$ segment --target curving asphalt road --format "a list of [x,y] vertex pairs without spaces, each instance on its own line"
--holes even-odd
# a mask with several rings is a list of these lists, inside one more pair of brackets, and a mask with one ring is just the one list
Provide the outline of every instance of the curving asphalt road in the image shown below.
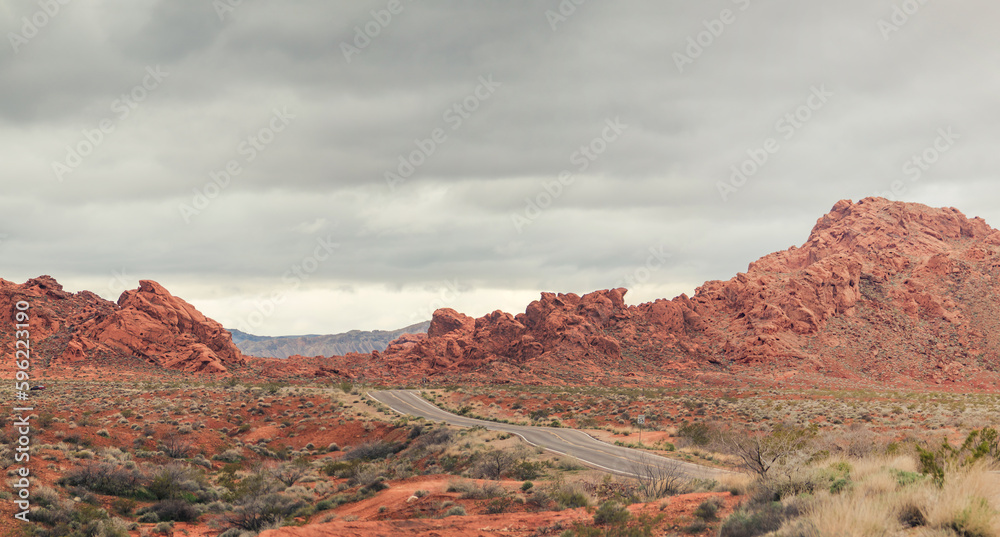
[[572,456],[580,460],[583,464],[615,474],[631,477],[654,475],[680,475],[691,478],[717,478],[732,472],[666,458],[638,450],[613,445],[600,441],[581,431],[575,429],[523,426],[473,419],[449,413],[422,398],[415,390],[388,390],[367,393],[371,397],[397,412],[463,427],[481,426],[491,430],[502,431],[518,435],[528,443],[560,454]]

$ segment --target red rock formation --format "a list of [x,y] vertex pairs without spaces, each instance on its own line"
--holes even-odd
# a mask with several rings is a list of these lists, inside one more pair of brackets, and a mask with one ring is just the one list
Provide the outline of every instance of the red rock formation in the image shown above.
[[26,299],[31,305],[31,335],[37,365],[79,363],[98,356],[135,357],[166,368],[194,372],[225,373],[229,365],[244,363],[244,359],[232,342],[229,333],[217,322],[206,317],[185,301],[172,295],[156,282],[143,280],[138,290],[123,292],[117,304],[105,300],[90,292],[68,293],[51,277],[43,276],[19,285],[0,279],[0,322],[10,325],[15,302]]
[[817,222],[804,245],[765,256],[728,281],[708,281],[694,295],[630,306],[623,302],[624,289],[598,291],[584,295],[544,293],[520,315],[494,312],[476,320],[450,309],[437,310],[426,338],[402,338],[368,359],[341,363],[346,370],[387,380],[439,375],[494,381],[592,382],[609,374],[632,378],[641,371],[651,383],[683,375],[721,374],[737,380],[753,374],[785,379],[803,375],[906,384],[917,382],[991,382],[1000,378],[1000,313],[997,302],[1000,273],[1000,233],[978,218],[969,219],[954,208],[936,209],[922,205],[869,198],[858,202],[840,201]]

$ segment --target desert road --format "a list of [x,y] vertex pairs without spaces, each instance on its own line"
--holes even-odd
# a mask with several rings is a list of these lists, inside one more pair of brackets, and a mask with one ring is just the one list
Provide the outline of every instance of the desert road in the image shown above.
[[679,474],[685,477],[703,479],[714,478],[733,473],[727,471],[662,457],[638,450],[613,445],[597,440],[584,432],[576,429],[524,426],[473,419],[446,412],[421,397],[417,392],[408,390],[369,391],[369,396],[397,412],[463,427],[483,426],[487,429],[506,432],[518,435],[529,444],[541,447],[557,453],[574,457],[585,465],[620,475],[631,477],[646,475],[647,466],[655,473],[664,472],[675,475]]

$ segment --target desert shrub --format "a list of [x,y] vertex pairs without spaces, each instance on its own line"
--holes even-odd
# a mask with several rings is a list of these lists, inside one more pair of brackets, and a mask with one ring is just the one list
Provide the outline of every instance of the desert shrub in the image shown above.
[[[30,521],[37,523],[31,525],[28,533],[36,537],[128,537],[127,525],[120,519],[109,517],[106,511],[90,504],[83,503],[75,505],[71,502],[67,501],[55,506],[33,510],[30,516]],[[51,529],[42,526],[51,526]]]
[[491,450],[491,451],[479,454],[477,457],[471,473],[473,477],[498,480],[502,477],[508,474],[519,464],[521,456],[519,454],[504,450]]
[[588,494],[577,485],[568,485],[565,484],[552,487],[549,493],[552,499],[556,504],[558,509],[562,509],[584,507],[591,505],[591,500]]
[[780,503],[776,502],[758,504],[738,510],[725,520],[719,529],[719,537],[754,537],[778,530],[781,526],[785,519],[784,509]]
[[454,516],[465,516],[466,512],[465,508],[459,505],[457,505],[450,508],[444,513],[443,517]]
[[162,451],[168,456],[175,459],[186,458],[192,449],[192,442],[188,439],[181,436],[173,435],[162,440],[158,447]]
[[474,481],[451,481],[447,488],[447,492],[456,492],[460,493],[460,498],[465,499],[488,499],[506,496],[507,492],[503,487],[496,483],[488,482],[478,486]]
[[719,498],[711,498],[704,501],[695,509],[694,513],[695,517],[699,518],[705,521],[712,521],[716,519],[718,511],[722,503]]
[[359,485],[364,488],[369,488],[378,491],[383,489],[382,483],[387,476],[388,468],[384,463],[379,464],[375,463],[364,463],[353,467],[348,478],[349,485]]
[[699,534],[705,531],[708,527],[707,522],[703,519],[697,518],[689,524],[683,527],[682,529],[685,533],[692,534]]
[[491,499],[486,505],[485,510],[487,514],[499,514],[507,512],[513,504],[513,498],[506,496],[502,496]]
[[193,501],[197,499],[218,499],[208,497],[205,493],[208,486],[207,481],[200,472],[176,463],[173,463],[162,467],[152,476],[147,486],[149,493],[159,500],[185,498]]
[[457,480],[455,481],[450,481],[446,488],[446,492],[457,492],[463,494],[471,490],[474,490],[477,486],[475,482],[466,480]]
[[[349,493],[337,494],[321,503],[328,502],[324,505],[328,505],[327,509],[335,508],[345,504],[366,500],[374,496],[375,492],[368,490],[362,489],[354,493]],[[317,506],[317,510],[319,510],[319,503]]]
[[427,448],[448,444],[453,440],[454,436],[451,430],[443,428],[438,428],[424,432],[414,439],[413,446]]
[[114,496],[139,496],[143,491],[144,474],[136,468],[129,469],[115,463],[102,463],[91,462],[70,471],[60,479],[59,483],[65,486],[79,486],[91,491]]
[[760,434],[735,430],[719,435],[719,441],[734,455],[738,457],[743,468],[756,475],[763,481],[769,480],[772,476],[771,470],[776,467],[780,467],[805,449],[816,435],[817,431],[816,426],[806,427],[787,426],[778,424],[766,433]]
[[513,478],[520,480],[526,480],[537,479],[543,475],[543,465],[539,462],[535,462],[523,460],[514,466],[510,473]]
[[175,499],[163,500],[141,510],[145,513],[151,513],[156,515],[159,521],[167,521],[190,522],[196,520],[199,514],[198,509],[186,501]]
[[67,525],[73,518],[73,507],[71,502],[59,502],[61,503],[51,504],[45,507],[39,507],[32,510],[29,516],[30,520],[37,523],[53,526]]
[[715,427],[706,423],[700,422],[689,423],[685,421],[678,429],[677,436],[684,439],[689,443],[698,446],[705,446],[711,443],[716,433]]
[[622,525],[630,519],[631,515],[627,509],[616,501],[609,500],[600,505],[594,516],[594,522],[598,525]]
[[526,492],[532,488],[534,487],[534,483],[530,481],[524,481],[521,486],[520,488],[522,492]]
[[354,447],[340,459],[346,461],[357,460],[375,460],[385,458],[400,451],[403,447],[398,444],[379,440],[377,441],[365,442]]
[[40,428],[45,429],[51,426],[55,419],[55,415],[51,412],[42,412],[37,419],[37,423]]
[[312,466],[308,459],[300,457],[293,461],[281,464],[271,469],[271,474],[279,481],[289,487],[311,472]]
[[533,506],[540,510],[544,510],[548,508],[549,505],[553,503],[551,495],[545,490],[539,489],[535,489],[527,501],[528,505]]
[[920,472],[930,477],[939,487],[943,487],[945,479],[945,468],[950,465],[959,468],[971,465],[981,460],[987,460],[994,463],[1000,460],[1000,434],[995,428],[987,427],[982,429],[971,431],[961,446],[954,447],[944,438],[940,447],[935,450],[929,450],[917,445],[920,464]]
[[361,461],[331,461],[323,466],[321,470],[323,473],[331,477],[348,478],[356,467],[360,465]]
[[260,531],[271,525],[278,523],[289,517],[300,508],[306,505],[302,500],[279,493],[272,493],[259,496],[249,497],[235,507],[233,511],[224,517],[226,522],[232,527],[252,531]]
[[261,465],[254,468],[236,484],[232,493],[228,495],[227,499],[238,502],[251,497],[262,496],[276,492],[282,487],[273,478]]
[[232,448],[220,453],[212,456],[212,460],[216,460],[229,463],[240,462],[243,458],[242,451],[236,448]]
[[245,531],[238,528],[230,528],[223,532],[217,537],[255,537],[257,533]]
[[134,500],[127,498],[116,498],[111,505],[115,512],[121,515],[126,516],[130,515],[137,505]]

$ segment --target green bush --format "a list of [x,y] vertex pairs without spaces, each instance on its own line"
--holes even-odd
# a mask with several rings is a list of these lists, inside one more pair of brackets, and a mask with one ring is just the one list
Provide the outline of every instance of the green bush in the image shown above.
[[705,520],[699,518],[695,520],[688,525],[683,527],[682,529],[685,533],[692,534],[698,534],[703,532],[709,528]]
[[594,516],[594,523],[600,525],[609,525],[613,524],[622,525],[628,521],[631,517],[630,512],[623,506],[617,502],[609,499],[600,506]]
[[504,496],[500,497],[494,498],[487,503],[485,510],[488,514],[499,514],[507,512],[513,504],[513,499],[508,496]]
[[679,437],[688,439],[693,444],[699,446],[704,446],[710,443],[715,432],[713,428],[707,424],[699,422],[693,423],[689,423],[685,421],[678,430],[677,435]]
[[130,469],[114,463],[101,463],[91,462],[72,470],[60,479],[59,483],[65,486],[79,486],[94,492],[115,496],[126,497],[142,495],[145,478],[141,471],[135,468]]
[[192,505],[186,501],[174,499],[163,500],[143,509],[147,513],[152,513],[156,515],[159,521],[167,521],[190,522],[196,520],[199,514],[197,509]]
[[982,429],[970,432],[962,445],[956,448],[951,446],[945,438],[938,449],[933,451],[917,446],[921,473],[931,478],[939,487],[944,485],[945,473],[944,467],[950,462],[963,467],[984,458],[1000,461],[1000,434],[995,428],[987,427]]
[[721,503],[718,498],[711,498],[704,501],[698,506],[694,512],[695,516],[705,521],[714,521],[717,517],[717,513],[721,505]]
[[559,509],[586,507],[592,504],[588,495],[583,491],[577,488],[572,488],[562,487],[552,491],[551,496],[556,503]]
[[777,502],[754,505],[749,509],[741,509],[735,512],[723,522],[719,530],[719,537],[756,537],[779,529],[786,518],[782,505]]
[[459,492],[462,499],[491,499],[506,496],[507,492],[503,487],[496,483],[488,482],[478,485],[470,481],[458,481],[450,483],[446,490],[449,492]]
[[223,518],[231,527],[258,532],[289,517],[299,509],[306,505],[302,500],[279,493],[264,494],[247,498],[232,511]]
[[342,457],[342,461],[363,460],[375,460],[385,458],[402,450],[403,446],[396,443],[391,443],[379,440],[377,441],[365,442],[354,447]]
[[543,475],[543,465],[539,462],[525,461],[521,461],[515,465],[511,473],[514,478],[520,480],[526,480],[537,479]]

